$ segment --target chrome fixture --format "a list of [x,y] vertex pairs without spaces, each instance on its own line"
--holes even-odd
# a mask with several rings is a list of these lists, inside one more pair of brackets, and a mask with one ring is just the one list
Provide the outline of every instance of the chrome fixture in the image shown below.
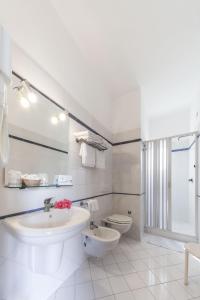
[[52,209],[54,206],[53,202],[52,204],[51,201],[53,198],[53,197],[50,198],[48,198],[44,200],[44,212],[49,212],[51,207]]
[[21,104],[24,108],[29,108],[31,104],[33,104],[37,102],[37,96],[32,90],[29,84],[26,80],[22,80],[18,86],[14,87],[15,90],[17,90],[17,96]]
[[81,201],[80,203],[80,207],[85,208],[85,209],[88,208],[88,202]]
[[95,230],[93,229],[98,228],[98,225],[95,224],[94,221],[90,221],[90,230]]

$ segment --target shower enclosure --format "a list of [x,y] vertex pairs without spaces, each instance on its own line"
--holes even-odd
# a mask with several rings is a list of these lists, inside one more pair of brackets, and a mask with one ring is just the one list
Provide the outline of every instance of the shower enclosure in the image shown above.
[[196,133],[179,136],[150,141],[144,142],[144,169],[145,201],[144,205],[145,211],[145,231],[160,234],[164,236],[187,241],[193,241],[197,240],[198,232],[198,212],[197,184],[198,170],[197,165],[198,161],[198,147],[197,142],[198,136]]

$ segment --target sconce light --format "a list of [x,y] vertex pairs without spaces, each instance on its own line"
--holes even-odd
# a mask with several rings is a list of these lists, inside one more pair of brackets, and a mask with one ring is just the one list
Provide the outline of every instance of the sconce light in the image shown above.
[[66,121],[67,116],[67,112],[65,111],[61,113],[57,116],[52,116],[51,119],[51,123],[55,125],[57,125],[59,121],[63,122]]
[[36,94],[32,91],[27,81],[25,80],[24,80],[19,83],[21,84],[13,89],[16,89],[17,91],[17,96],[21,104],[24,108],[29,108],[31,103],[32,104],[33,104],[37,102],[37,98]]
[[51,117],[51,121],[53,125],[56,125],[58,122],[58,118],[56,116],[52,116],[54,117]]

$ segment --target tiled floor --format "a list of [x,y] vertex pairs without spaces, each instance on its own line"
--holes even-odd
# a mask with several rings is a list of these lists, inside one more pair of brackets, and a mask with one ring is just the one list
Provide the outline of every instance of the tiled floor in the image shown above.
[[89,258],[79,270],[69,278],[50,300],[91,300],[95,299],[104,300],[182,300],[193,299],[200,300],[200,262],[192,258],[190,261],[190,283],[186,288],[183,284],[184,258],[184,254],[150,244],[144,242],[140,243],[128,238],[123,238],[115,250],[102,259],[93,258]]

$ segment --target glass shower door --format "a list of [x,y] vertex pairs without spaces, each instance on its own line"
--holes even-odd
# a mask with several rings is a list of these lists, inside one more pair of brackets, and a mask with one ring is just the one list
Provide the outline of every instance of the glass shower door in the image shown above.
[[172,138],[171,143],[171,228],[172,232],[173,232],[190,236],[196,236],[196,173],[196,135],[189,135],[180,137],[182,136]]
[[173,137],[145,142],[144,147],[145,201],[144,205],[145,211],[145,231],[170,237],[187,241],[196,240],[198,235],[198,218],[197,181],[197,159],[198,155],[197,140],[197,134],[188,134],[188,135]]

